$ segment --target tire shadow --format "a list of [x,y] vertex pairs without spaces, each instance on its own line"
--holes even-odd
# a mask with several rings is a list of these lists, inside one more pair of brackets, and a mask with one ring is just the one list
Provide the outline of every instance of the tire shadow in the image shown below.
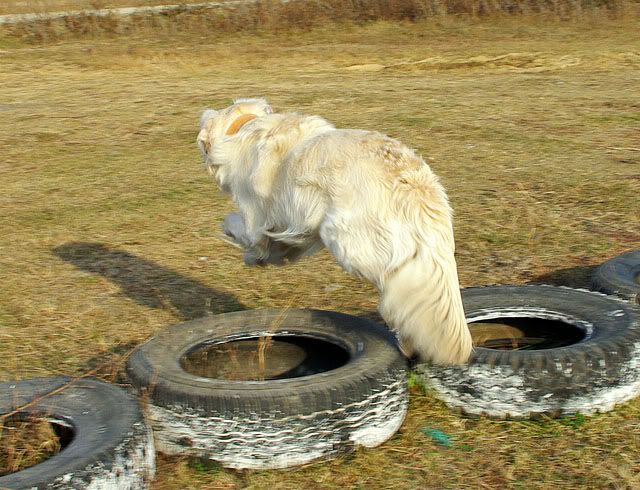
[[595,272],[599,265],[593,265],[591,266],[584,266],[561,269],[543,274],[536,277],[529,282],[532,284],[547,284],[557,286],[565,286],[575,288],[579,288],[590,289],[591,285],[591,280]]
[[226,293],[220,292],[159,264],[142,258],[123,250],[109,248],[102,243],[80,242],[72,242],[52,248],[52,253],[82,270],[100,275],[119,285],[123,293],[141,305],[159,309],[169,309],[177,313],[182,319],[187,320],[211,314],[216,314],[246,309],[237,299]]

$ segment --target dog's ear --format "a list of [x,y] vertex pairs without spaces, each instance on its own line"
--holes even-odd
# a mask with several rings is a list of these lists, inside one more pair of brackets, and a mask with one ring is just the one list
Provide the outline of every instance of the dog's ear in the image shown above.
[[211,124],[212,119],[218,114],[218,111],[211,109],[207,109],[201,114],[200,121],[200,129],[199,133],[197,137],[197,143],[200,150],[205,158],[205,160],[211,148],[211,144],[209,132],[210,132]]
[[197,145],[201,152],[206,161],[206,159],[209,153],[211,145],[209,139],[208,131],[205,129],[201,129],[197,137]]
[[205,109],[202,113],[200,117],[200,121],[199,124],[201,131],[205,126],[207,122],[218,114],[218,111],[211,109]]

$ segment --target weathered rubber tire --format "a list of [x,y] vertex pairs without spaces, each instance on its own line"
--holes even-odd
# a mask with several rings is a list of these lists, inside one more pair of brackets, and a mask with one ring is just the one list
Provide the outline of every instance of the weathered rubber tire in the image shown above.
[[41,463],[21,471],[0,477],[0,488],[19,489],[147,489],[155,471],[155,453],[151,432],[145,423],[137,400],[119,387],[95,380],[85,379],[74,381],[59,392],[48,396],[44,395],[68,384],[72,380],[64,377],[53,377],[0,383],[0,415],[10,413],[15,409],[35,400],[40,400],[20,412],[20,416],[40,415],[57,424],[73,428],[74,437],[63,450]]
[[[215,460],[227,467],[260,469],[289,467],[348,450],[357,445],[372,447],[379,445],[393,435],[403,422],[407,407],[406,380],[406,361],[397,349],[393,337],[383,327],[369,321],[337,313],[313,310],[260,310],[238,312],[202,318],[170,327],[145,344],[130,357],[126,370],[132,382],[149,400],[149,417],[153,426],[158,450],[170,454],[184,453]],[[265,335],[301,335],[331,342],[345,348],[351,357],[346,364],[333,370],[302,377],[264,381],[232,381],[194,376],[181,368],[179,360],[196,346]]]
[[496,350],[476,347],[468,366],[442,367],[420,364],[415,369],[435,390],[448,406],[468,415],[483,415],[501,418],[526,418],[540,415],[557,416],[577,413],[588,414],[610,410],[616,405],[640,394],[640,313],[636,307],[619,299],[590,291],[542,285],[522,286],[494,286],[464,289],[462,295],[468,322],[510,317],[528,317],[562,321],[580,327],[586,334],[586,338],[576,344],[543,350]]
[[605,262],[597,268],[592,279],[592,289],[605,293],[619,296],[623,298],[640,304],[640,250],[636,250],[621,255]]

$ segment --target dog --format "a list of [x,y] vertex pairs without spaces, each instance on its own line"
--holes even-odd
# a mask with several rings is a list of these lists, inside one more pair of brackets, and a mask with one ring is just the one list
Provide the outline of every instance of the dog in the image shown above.
[[466,363],[472,351],[472,340],[464,314],[454,253],[455,249],[451,209],[444,188],[425,161],[402,143],[378,132],[353,129],[338,129],[324,118],[293,113],[275,113],[265,99],[239,99],[223,110],[206,109],[202,114],[197,142],[204,159],[205,167],[223,191],[230,194],[241,212],[226,216],[223,231],[245,250],[244,259],[248,265],[283,264],[296,261],[326,247],[345,271],[372,282],[380,293],[379,313],[398,337],[402,351],[409,357],[444,365]]

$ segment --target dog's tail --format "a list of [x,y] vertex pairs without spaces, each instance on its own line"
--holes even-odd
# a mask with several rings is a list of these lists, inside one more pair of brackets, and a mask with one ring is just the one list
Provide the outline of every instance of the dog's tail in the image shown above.
[[455,262],[452,257],[448,257],[433,250],[426,251],[422,250],[387,277],[381,293],[380,313],[385,320],[398,333],[403,351],[410,356],[416,353],[423,360],[428,360],[440,364],[461,364],[467,361],[472,350],[472,340],[467,325],[463,308]]
[[411,255],[404,255],[405,259],[395,267],[387,271],[381,285],[380,313],[387,323],[397,332],[403,349],[407,355],[417,354],[423,360],[428,360],[440,364],[461,364],[467,361],[472,351],[472,339],[465,319],[454,253],[455,248],[451,223],[452,215],[444,190],[435,176],[425,167],[421,171],[405,173],[404,177],[394,190],[393,197],[396,216],[404,216],[411,238],[404,241],[415,244]]

